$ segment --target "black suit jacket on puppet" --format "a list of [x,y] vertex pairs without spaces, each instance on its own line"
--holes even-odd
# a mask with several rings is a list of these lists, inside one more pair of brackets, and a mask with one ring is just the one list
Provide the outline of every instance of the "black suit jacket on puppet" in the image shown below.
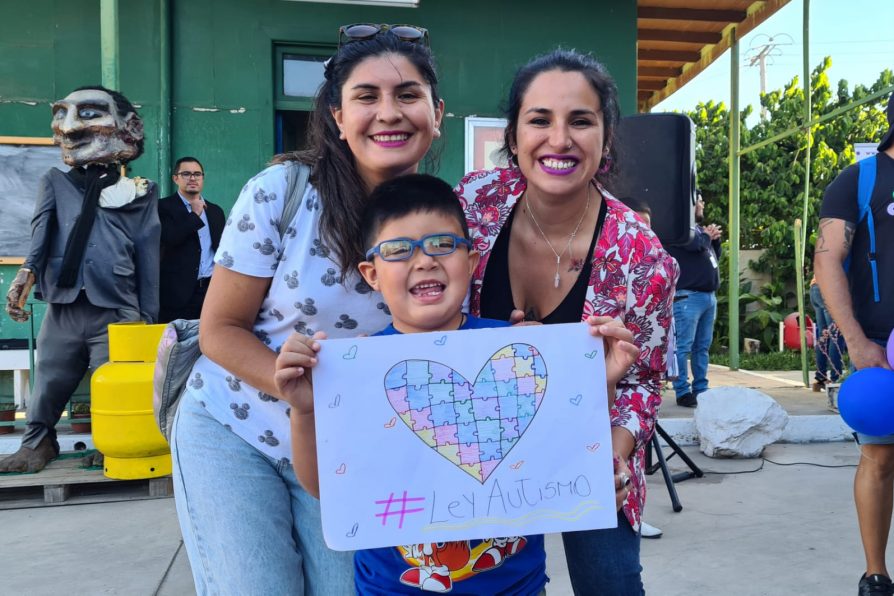
[[[161,227],[160,301],[162,310],[179,308],[186,304],[194,292],[198,277],[201,255],[201,249],[198,232],[204,225],[201,217],[188,210],[177,193],[159,200],[158,211]],[[225,216],[222,208],[206,200],[205,212],[210,228],[212,244],[212,251],[216,251],[225,225]]]

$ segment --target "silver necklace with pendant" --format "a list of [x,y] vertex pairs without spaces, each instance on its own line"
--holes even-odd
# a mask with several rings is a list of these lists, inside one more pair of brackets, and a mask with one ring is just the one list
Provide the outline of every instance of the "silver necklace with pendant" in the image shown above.
[[556,258],[556,269],[554,279],[554,288],[558,289],[560,285],[560,269],[561,259],[564,254],[569,251],[586,215],[590,202],[592,185],[588,184],[587,201],[581,216],[575,228],[571,233],[562,253],[557,252],[551,243],[538,222],[533,212],[533,205],[525,192],[525,197],[528,208],[526,211],[542,237]]

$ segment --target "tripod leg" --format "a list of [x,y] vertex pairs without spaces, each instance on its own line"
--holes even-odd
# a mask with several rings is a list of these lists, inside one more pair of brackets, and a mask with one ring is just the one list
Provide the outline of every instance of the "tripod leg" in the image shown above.
[[[694,477],[700,478],[704,476],[703,472],[693,461],[667,433],[656,421],[655,429],[656,433],[660,435],[671,448],[674,454],[678,455],[687,465],[690,469],[691,473],[683,474],[679,479],[675,478],[678,481]],[[656,450],[660,450],[656,441],[655,446]],[[652,439],[655,439],[654,434]]]
[[672,507],[674,512],[680,512],[682,508],[674,483],[674,480],[669,471],[663,453],[659,444],[657,436],[654,433],[650,443],[653,448],[661,470],[672,502]]

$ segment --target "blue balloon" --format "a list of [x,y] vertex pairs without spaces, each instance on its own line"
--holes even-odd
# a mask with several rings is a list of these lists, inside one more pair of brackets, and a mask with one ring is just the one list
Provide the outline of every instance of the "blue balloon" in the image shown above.
[[872,436],[882,436],[894,434],[894,371],[881,368],[868,368],[857,371],[849,376],[842,385],[838,397],[838,408],[843,419],[851,428],[860,433]]

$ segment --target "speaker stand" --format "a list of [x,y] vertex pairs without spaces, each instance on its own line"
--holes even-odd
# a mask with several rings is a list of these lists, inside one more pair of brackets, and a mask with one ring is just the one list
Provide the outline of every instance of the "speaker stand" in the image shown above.
[[[682,508],[675,486],[675,482],[681,482],[693,478],[703,477],[704,473],[656,421],[655,430],[646,450],[646,474],[652,475],[660,468],[671,499],[673,511],[680,512]],[[674,474],[670,473],[666,462],[676,455],[680,457],[689,467],[689,471],[685,471]],[[658,441],[659,434],[673,451],[666,458]],[[653,464],[653,450],[658,461]]]

